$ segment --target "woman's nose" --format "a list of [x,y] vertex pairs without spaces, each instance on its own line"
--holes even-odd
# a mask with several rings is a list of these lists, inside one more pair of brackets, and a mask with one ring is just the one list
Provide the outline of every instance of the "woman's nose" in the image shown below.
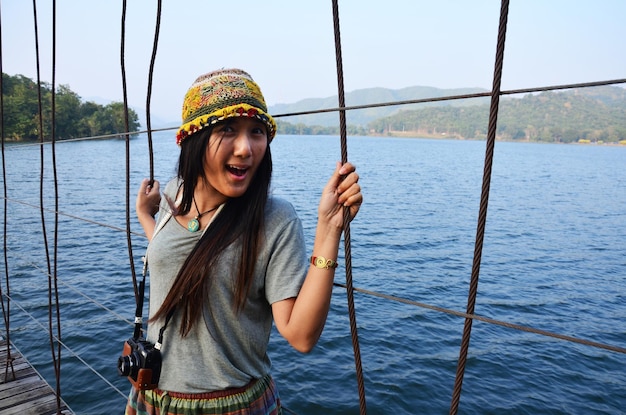
[[248,157],[251,153],[251,140],[247,132],[242,132],[238,134],[238,135],[235,141],[235,148],[234,150],[236,155],[242,157]]

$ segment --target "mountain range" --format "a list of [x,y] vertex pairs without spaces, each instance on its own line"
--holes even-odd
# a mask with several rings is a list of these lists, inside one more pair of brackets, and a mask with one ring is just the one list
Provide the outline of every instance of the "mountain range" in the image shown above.
[[[480,88],[441,89],[423,86],[414,86],[400,89],[374,88],[361,89],[345,93],[346,106],[355,106],[393,102],[472,94],[485,93],[490,91]],[[271,114],[277,117],[278,121],[284,121],[291,124],[298,124],[328,126],[336,126],[339,122],[339,117],[337,112],[289,116],[281,117],[285,114],[335,108],[339,108],[337,95],[324,98],[310,98],[289,104],[280,104],[272,105],[268,109]],[[372,121],[395,114],[402,110],[422,108],[426,106],[461,106],[478,105],[489,103],[489,97],[434,102],[422,104],[411,104],[388,106],[346,111],[346,121],[348,125],[365,126]]]

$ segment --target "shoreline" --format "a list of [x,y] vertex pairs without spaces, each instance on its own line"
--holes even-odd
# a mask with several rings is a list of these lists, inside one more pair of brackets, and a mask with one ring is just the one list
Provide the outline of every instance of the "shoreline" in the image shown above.
[[[486,141],[486,137],[482,138],[466,138],[458,135],[436,134],[419,133],[414,131],[408,131],[404,132],[400,131],[391,131],[384,134],[376,135],[366,135],[368,136],[402,138],[425,139],[441,139],[465,141]],[[549,142],[545,141],[533,141],[526,139],[520,140],[496,138],[497,142],[527,143],[550,144],[598,145],[619,146],[626,146],[626,139],[617,142],[591,141],[574,141],[570,142],[556,141]]]

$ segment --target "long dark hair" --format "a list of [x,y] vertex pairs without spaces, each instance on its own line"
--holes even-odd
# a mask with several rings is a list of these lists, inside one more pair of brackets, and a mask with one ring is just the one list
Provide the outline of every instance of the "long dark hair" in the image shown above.
[[[165,316],[176,308],[181,315],[180,335],[186,336],[202,313],[203,307],[208,300],[214,264],[222,252],[236,240],[241,239],[241,249],[235,284],[235,310],[242,311],[254,274],[256,260],[261,248],[265,209],[269,192],[272,170],[272,162],[268,136],[268,143],[265,154],[247,190],[242,196],[229,199],[224,207],[187,257],[162,305],[149,321],[155,321]],[[204,164],[208,142],[213,128],[208,128],[186,138],[181,145],[178,168],[178,176],[183,182],[183,192],[178,214],[184,215],[190,211],[193,200],[193,193],[198,180],[207,180],[204,171]]]

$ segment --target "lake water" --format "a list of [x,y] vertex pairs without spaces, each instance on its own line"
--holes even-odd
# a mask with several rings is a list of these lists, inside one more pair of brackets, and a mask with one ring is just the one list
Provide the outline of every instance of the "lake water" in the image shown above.
[[[626,192],[624,186],[626,147],[497,143],[476,309],[477,315],[626,348]],[[463,312],[466,307],[482,181],[485,142],[356,137],[348,140],[349,157],[358,167],[366,203],[351,228],[354,286]],[[125,233],[61,214],[58,233],[58,270],[63,342],[93,368],[93,372],[68,351],[62,350],[62,396],[77,414],[122,414],[129,383],[117,375],[116,364],[124,340],[131,335],[134,302]],[[463,414],[626,414],[626,355],[475,321],[459,410]],[[355,300],[368,410],[370,414],[443,414],[449,411],[464,320],[447,314],[357,293]],[[54,386],[47,330],[48,301],[45,253],[39,209],[14,200],[39,205],[40,147],[8,145],[5,153],[8,195],[7,255],[11,280],[11,340]],[[307,356],[297,353],[275,332],[270,345],[274,374],[285,406],[298,414],[358,414],[359,404],[345,289],[335,288],[328,323],[317,348]],[[56,152],[60,212],[125,229],[125,144],[122,140],[57,143]],[[292,201],[300,215],[311,247],[319,194],[340,155],[338,137],[278,136],[272,144],[274,163],[273,193]],[[155,177],[163,182],[173,176],[178,151],[170,131],[154,135]],[[131,141],[131,207],[139,180],[148,176],[148,149],[144,135]],[[54,209],[50,146],[45,146],[44,207]],[[138,266],[147,241],[133,234],[134,261]],[[53,215],[47,212],[46,227],[51,255],[54,232]],[[345,282],[343,266],[339,266],[336,282]],[[132,230],[141,232],[134,216]]]

